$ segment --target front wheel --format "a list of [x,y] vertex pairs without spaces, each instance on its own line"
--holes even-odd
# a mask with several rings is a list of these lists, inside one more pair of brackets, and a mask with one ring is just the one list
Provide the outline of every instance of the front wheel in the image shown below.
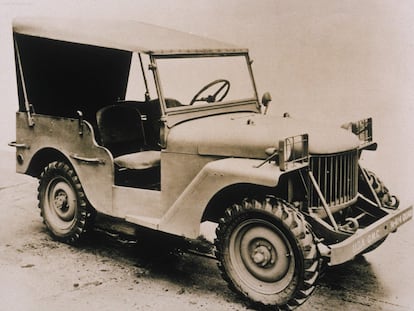
[[91,222],[92,214],[92,209],[88,206],[85,194],[80,183],[79,179],[73,169],[65,163],[56,161],[49,164],[43,171],[41,175],[38,190],[39,207],[45,224],[54,238],[67,243],[74,243],[79,240]]
[[[362,170],[360,173],[360,184],[359,188],[361,193],[365,196],[368,197],[372,196],[371,187],[380,202],[382,207],[393,209],[397,209],[399,206],[399,201],[397,197],[393,195],[391,195],[388,189],[384,184],[380,178],[378,178],[376,174],[369,170],[365,170],[367,181],[364,177]],[[361,254],[365,254],[374,250],[378,248],[386,240],[387,236],[365,249]],[[366,184],[369,183],[370,187]]]
[[[365,170],[366,174],[368,178],[368,183],[369,183],[376,194],[378,198],[381,203],[382,207],[393,209],[397,209],[399,206],[399,202],[398,198],[394,195],[391,195],[389,190],[388,189],[377,175],[371,171],[367,170]],[[362,191],[364,191],[363,188],[362,186]]]
[[314,290],[319,274],[320,264],[318,251],[309,225],[301,214],[285,201],[273,197],[269,197],[263,200],[245,199],[239,204],[235,204],[226,210],[224,218],[221,219],[216,232],[217,236],[215,243],[219,265],[223,276],[232,289],[261,307],[273,307],[291,310],[304,302]]

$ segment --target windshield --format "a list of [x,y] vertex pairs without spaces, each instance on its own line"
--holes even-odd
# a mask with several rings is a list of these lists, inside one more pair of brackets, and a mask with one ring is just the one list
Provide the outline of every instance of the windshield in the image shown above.
[[156,61],[163,93],[166,100],[167,109],[175,109],[213,105],[229,102],[245,101],[255,99],[255,94],[254,87],[245,56],[202,57],[184,58],[158,58]]

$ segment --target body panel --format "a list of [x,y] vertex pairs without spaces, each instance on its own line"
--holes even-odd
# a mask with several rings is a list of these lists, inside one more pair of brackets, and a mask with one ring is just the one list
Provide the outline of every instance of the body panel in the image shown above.
[[174,204],[177,199],[191,182],[203,168],[207,164],[212,161],[220,159],[218,157],[208,156],[200,156],[196,154],[172,153],[163,151],[161,154],[161,161],[162,165],[161,174],[161,190],[162,194],[161,203],[165,212],[166,210]]
[[[55,117],[33,114],[34,126],[29,127],[27,123],[27,115],[20,111],[16,115],[17,132],[16,130],[16,143],[28,145],[28,148],[16,148],[16,154],[25,160],[17,163],[16,171],[20,173],[26,173],[29,167],[31,161],[37,153],[48,148],[55,149],[62,153],[70,163],[77,173],[89,201],[97,210],[108,214],[112,214],[112,188],[114,172],[113,160],[111,155],[108,150],[97,145],[94,136],[93,130],[90,124],[86,122],[82,122],[82,136],[80,133],[79,120],[75,119]],[[90,162],[79,160],[75,158],[92,159],[100,160],[96,162]]]
[[139,215],[145,217],[149,217],[160,218],[164,214],[164,210],[161,206],[161,193],[160,191],[118,186],[112,186],[113,200],[113,212],[112,216],[122,218],[124,218],[128,215]]
[[186,188],[161,220],[159,226],[159,230],[191,238],[195,238],[199,235],[200,223],[203,212],[209,201],[215,194],[227,186],[236,184],[243,183],[274,187],[278,184],[279,177],[284,173],[273,163],[267,163],[259,168],[256,167],[263,162],[259,160],[233,158],[229,158],[220,160],[209,162],[196,176]]
[[314,154],[322,154],[337,153],[358,148],[360,143],[357,137],[351,133],[341,128],[328,128],[323,125],[313,122],[277,117],[255,113],[231,113],[193,120],[177,125],[170,130],[168,138],[167,150],[172,152],[230,157],[242,157],[260,159],[266,159],[265,149],[272,147],[277,147],[280,140],[290,136],[308,133],[309,137],[309,153]]
[[181,108],[175,109],[169,109],[168,113],[166,116],[166,123],[169,129],[178,124],[185,122],[185,121],[197,119],[204,117],[209,117],[215,115],[230,113],[248,112],[253,113],[260,113],[260,108],[258,102],[253,100],[251,101],[230,103],[217,105],[212,104],[206,107],[201,107],[197,109],[185,109]]

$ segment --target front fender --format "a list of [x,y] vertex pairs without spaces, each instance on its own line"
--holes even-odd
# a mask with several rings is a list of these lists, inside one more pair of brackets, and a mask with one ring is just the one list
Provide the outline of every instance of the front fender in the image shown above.
[[243,183],[272,187],[277,187],[281,175],[287,173],[286,171],[281,171],[279,167],[273,163],[266,163],[258,167],[264,160],[259,160],[236,158],[227,158],[207,163],[186,188],[174,203],[161,220],[159,226],[160,230],[189,238],[198,238],[201,219],[205,208],[213,196],[221,190],[231,185]]

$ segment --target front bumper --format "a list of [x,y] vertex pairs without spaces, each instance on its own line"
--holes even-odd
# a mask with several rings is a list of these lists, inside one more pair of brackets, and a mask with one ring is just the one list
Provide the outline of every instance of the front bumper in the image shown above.
[[353,259],[357,255],[372,245],[396,230],[400,226],[411,219],[413,216],[413,205],[406,208],[395,210],[396,211],[390,210],[389,214],[383,217],[367,227],[363,229],[357,230],[355,234],[343,241],[339,243],[328,245],[329,251],[328,256],[329,258],[328,265],[332,266],[340,264]]

